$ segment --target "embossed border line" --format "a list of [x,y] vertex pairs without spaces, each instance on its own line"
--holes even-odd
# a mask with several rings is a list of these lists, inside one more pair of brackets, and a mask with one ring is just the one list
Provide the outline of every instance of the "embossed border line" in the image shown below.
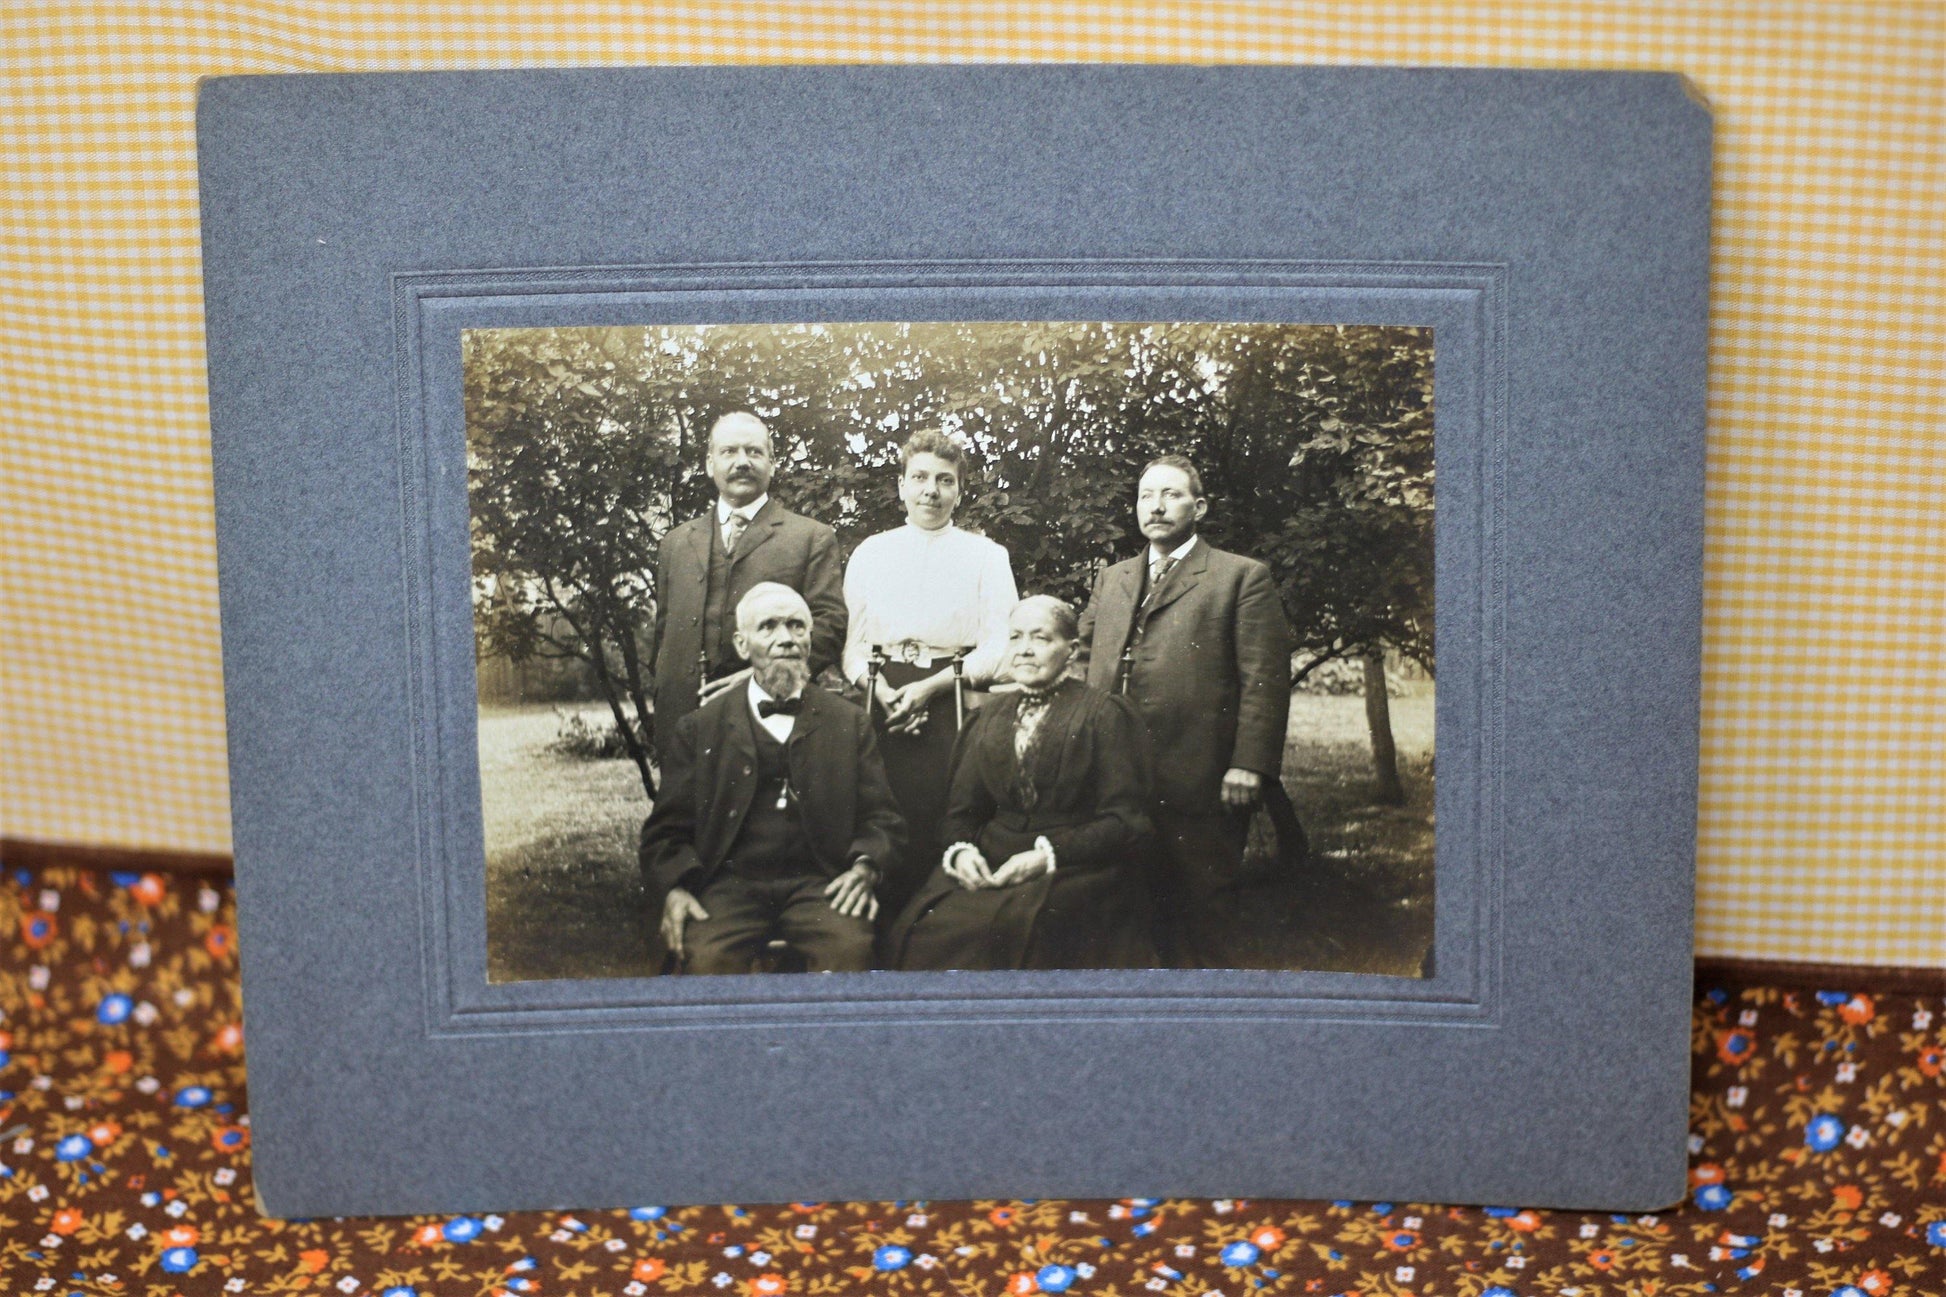
[[[1156,1021],[1260,1020],[1489,1027],[1496,1024],[1503,941],[1507,392],[1507,269],[1502,263],[1112,260],[747,263],[400,271],[391,276],[403,589],[406,627],[414,849],[421,909],[419,960],[428,1035],[457,1035],[695,1028],[763,1028],[897,1022]],[[455,701],[474,702],[440,645],[458,633],[437,617],[439,571],[428,491],[453,488],[428,424],[427,312],[463,310],[469,327],[503,327],[511,312],[546,297],[577,323],[698,323],[696,302],[755,304],[750,318],[782,322],[920,318],[1019,319],[1018,311],[981,310],[981,296],[1098,296],[1116,291],[1154,296],[1279,293],[1294,309],[1301,296],[1349,292],[1368,299],[1374,323],[1425,323],[1398,317],[1402,293],[1465,301],[1464,356],[1436,341],[1437,431],[1468,425],[1476,523],[1463,541],[1478,569],[1478,602],[1463,615],[1477,664],[1469,726],[1476,780],[1453,793],[1470,799],[1475,828],[1464,843],[1438,833],[1436,881],[1457,865],[1472,875],[1466,912],[1435,911],[1440,966],[1459,965],[1462,976],[1418,980],[1367,975],[1222,970],[992,974],[912,974],[762,979],[621,979],[486,984],[483,913],[454,915],[462,888],[478,886],[479,863],[455,856],[457,817],[480,812],[455,804],[446,724]],[[861,289],[876,299],[949,290],[963,309],[948,315],[858,311]],[[1471,409],[1457,412],[1446,399],[1447,376],[1461,359],[1470,371]],[[1235,312],[1177,313],[1171,319],[1241,319]],[[1135,318],[1084,311],[1037,318]],[[469,618],[464,684],[473,681]],[[1441,617],[1440,638],[1459,629]],[[1444,464],[1456,432],[1438,450]],[[1442,469],[1440,503],[1449,499]]]

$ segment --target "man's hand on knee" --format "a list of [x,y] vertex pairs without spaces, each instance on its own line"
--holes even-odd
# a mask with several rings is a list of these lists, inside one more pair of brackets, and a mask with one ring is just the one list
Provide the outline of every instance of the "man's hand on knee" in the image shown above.
[[679,886],[671,889],[666,896],[660,926],[660,933],[664,942],[679,960],[684,956],[683,936],[685,925],[692,920],[706,920],[710,917],[694,895]]
[[830,907],[839,914],[874,921],[880,907],[873,890],[879,880],[879,872],[871,862],[862,858],[824,888],[824,893],[829,899]]

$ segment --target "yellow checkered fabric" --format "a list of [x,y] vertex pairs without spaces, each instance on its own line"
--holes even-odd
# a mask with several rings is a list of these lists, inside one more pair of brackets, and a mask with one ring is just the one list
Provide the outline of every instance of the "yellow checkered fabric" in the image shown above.
[[1938,421],[1946,386],[1944,135],[1946,121],[1946,5],[1917,4],[1667,3],[1072,4],[758,3],[640,6],[605,2],[433,4],[218,0],[10,3],[0,10],[5,195],[0,497],[4,728],[0,733],[0,831],[13,836],[192,850],[227,850],[227,793],[208,461],[192,110],[195,79],[217,73],[683,62],[1157,61],[1669,68],[1688,73],[1718,112],[1699,950],[1710,955],[1885,964],[1946,964],[1946,486]]

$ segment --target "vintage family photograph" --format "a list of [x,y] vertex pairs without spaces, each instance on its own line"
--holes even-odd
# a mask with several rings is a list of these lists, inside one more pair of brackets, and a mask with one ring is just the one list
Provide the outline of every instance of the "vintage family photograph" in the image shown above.
[[462,334],[490,980],[929,970],[1227,968],[1431,975],[1434,907],[1434,337],[1427,327],[1041,320],[471,329]]

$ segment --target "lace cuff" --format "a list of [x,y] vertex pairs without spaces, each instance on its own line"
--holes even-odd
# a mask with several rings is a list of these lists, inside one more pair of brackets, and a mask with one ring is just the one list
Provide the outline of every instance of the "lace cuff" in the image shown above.
[[1043,835],[1036,838],[1035,847],[1044,853],[1047,861],[1047,871],[1050,875],[1057,869],[1057,859],[1055,850],[1047,837]]
[[959,841],[947,847],[942,854],[941,861],[942,868],[949,868],[959,853],[963,851],[978,851],[977,846],[971,842]]

